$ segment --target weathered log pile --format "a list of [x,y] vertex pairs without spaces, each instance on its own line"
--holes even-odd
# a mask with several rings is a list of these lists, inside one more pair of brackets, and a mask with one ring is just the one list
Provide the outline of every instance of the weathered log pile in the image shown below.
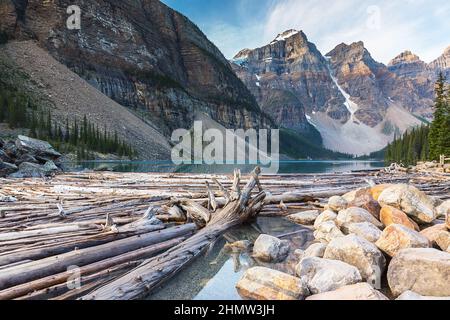
[[9,176],[15,178],[38,177],[45,177],[53,175],[62,170],[57,165],[61,154],[59,153],[47,142],[19,135],[15,141],[4,141],[0,138],[0,177],[4,177]]
[[441,164],[436,161],[432,161],[434,162],[418,162],[417,165],[412,168],[413,171],[420,172],[431,172],[446,173],[450,173],[450,163],[445,163]]
[[369,184],[412,183],[428,193],[444,199],[449,197],[448,190],[450,184],[447,176],[422,174],[411,175],[364,172],[339,174],[260,176],[257,168],[251,175],[242,178],[238,170],[232,175],[152,174],[99,172],[68,173],[48,179],[36,178],[22,179],[0,178],[0,299],[138,299],[157,289],[159,285],[184,268],[193,259],[197,257],[226,230],[253,218],[256,214],[268,216],[288,216],[295,213],[316,210],[323,211],[328,204],[328,198],[335,195],[343,195],[357,188],[365,187]]
[[415,165],[410,166],[406,166],[402,164],[393,163],[388,168],[383,169],[383,171],[391,173],[401,173],[399,172],[408,173],[413,172],[418,173],[416,172],[429,173],[436,173],[440,174],[446,173],[450,173],[450,163],[440,163],[436,161],[423,161],[419,162]]

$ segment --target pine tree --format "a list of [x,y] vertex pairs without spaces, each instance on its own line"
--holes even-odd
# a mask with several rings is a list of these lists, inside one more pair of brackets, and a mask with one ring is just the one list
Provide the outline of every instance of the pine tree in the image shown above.
[[70,119],[66,118],[65,131],[65,135],[64,140],[66,143],[70,141],[70,135],[69,120]]
[[448,157],[450,156],[450,86],[447,87],[447,92],[445,97],[443,113],[443,117],[442,126],[440,131],[439,140],[441,146],[441,150],[442,154]]
[[429,141],[430,145],[430,156],[431,160],[439,160],[440,155],[444,153],[443,143],[447,134],[448,136],[448,127],[446,127],[446,109],[449,109],[446,105],[445,88],[445,79],[442,73],[440,72],[438,80],[436,84],[435,95],[436,93],[434,108],[434,119],[430,127]]
[[0,89],[0,123],[4,122],[6,118],[6,93],[1,87]]

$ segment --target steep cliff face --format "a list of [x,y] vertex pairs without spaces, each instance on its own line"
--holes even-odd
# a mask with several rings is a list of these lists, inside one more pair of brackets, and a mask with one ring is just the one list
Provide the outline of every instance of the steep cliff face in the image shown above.
[[339,91],[331,76],[325,59],[317,49],[315,45],[311,43],[303,32],[294,30],[289,30],[277,36],[275,40],[263,47],[252,50],[245,49],[238,53],[232,60],[235,71],[244,82],[257,99],[263,111],[270,115],[277,123],[301,133],[312,130],[305,113],[323,112],[333,119],[344,122],[348,121],[349,113],[344,105],[345,99]]
[[381,82],[385,77],[389,77],[387,68],[373,59],[370,54],[364,46],[363,42],[358,42],[350,45],[341,44],[326,55],[329,59],[333,75],[337,78],[338,83],[345,92],[350,95],[351,99],[358,107],[354,114],[356,119],[371,127],[374,127],[383,121],[388,106],[388,102],[383,93]]
[[442,71],[448,80],[450,80],[450,46],[445,49],[445,50],[443,54],[435,60],[429,64],[429,68],[436,72]]
[[9,19],[0,21],[0,30],[7,33],[11,39],[34,39],[54,57],[118,103],[133,109],[144,118],[151,119],[166,136],[175,128],[185,128],[190,126],[196,113],[204,113],[225,126],[242,128],[267,126],[270,121],[262,115],[254,98],[234,73],[228,62],[219,51],[194,24],[185,17],[156,0],[79,0],[75,4],[81,8],[81,30],[67,30],[66,21],[69,16],[65,11],[74,1],[64,0],[57,1],[27,0],[4,0],[0,6],[1,12],[6,12]]
[[383,83],[385,92],[389,96],[391,100],[398,102],[411,112],[428,119],[432,119],[432,109],[429,107],[433,104],[434,90],[434,85],[436,78],[436,71],[431,68],[416,55],[409,51],[405,51],[393,59],[388,65],[388,69],[393,75]]

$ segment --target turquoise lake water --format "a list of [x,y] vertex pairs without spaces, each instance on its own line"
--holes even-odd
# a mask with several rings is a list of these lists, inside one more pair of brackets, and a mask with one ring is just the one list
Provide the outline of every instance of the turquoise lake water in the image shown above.
[[[156,172],[160,173],[169,172],[192,173],[231,173],[238,166],[243,173],[250,172],[254,167],[254,165],[187,165],[177,166],[169,161],[161,161],[157,162],[153,161],[84,161],[82,162],[68,163],[64,164],[74,170],[82,170],[86,169],[95,170],[106,170],[118,172]],[[279,173],[291,174],[294,173],[324,173],[343,172],[363,170],[373,170],[381,168],[385,166],[384,161],[323,161],[305,160],[303,161],[279,161]]]

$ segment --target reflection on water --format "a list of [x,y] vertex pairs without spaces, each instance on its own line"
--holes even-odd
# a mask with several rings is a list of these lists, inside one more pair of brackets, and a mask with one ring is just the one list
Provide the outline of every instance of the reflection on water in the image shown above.
[[[313,239],[312,231],[304,227],[292,223],[282,218],[259,217],[254,223],[240,226],[228,232],[211,246],[204,256],[198,258],[184,270],[164,285],[147,299],[155,300],[241,300],[235,288],[236,284],[247,269],[260,263],[252,258],[250,251],[230,251],[223,247],[226,243],[241,240],[249,240],[253,243],[261,233],[279,236],[296,233],[283,239],[291,240],[291,250],[306,248]],[[269,267],[283,271],[287,268],[284,264],[274,264]]]
[[[243,173],[249,173],[254,167],[254,165],[187,165],[177,166],[169,161],[89,161],[81,161],[83,162],[65,163],[65,166],[72,170],[79,171],[84,169],[112,171],[119,172],[154,172],[163,173],[168,172],[191,173],[213,173],[222,174],[231,173],[236,167],[240,168]],[[322,173],[345,172],[351,171],[376,169],[384,167],[384,162],[380,161],[318,161],[307,160],[303,161],[283,161],[279,162],[279,173]]]

